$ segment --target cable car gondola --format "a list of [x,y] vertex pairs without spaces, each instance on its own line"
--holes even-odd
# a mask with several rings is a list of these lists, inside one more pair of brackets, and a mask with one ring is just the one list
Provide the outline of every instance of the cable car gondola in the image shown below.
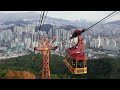
[[82,38],[81,33],[85,31],[86,30],[79,31],[81,30],[75,30],[73,34],[72,33],[71,41],[74,42],[75,45],[74,45],[66,50],[66,53],[64,61],[69,70],[73,73],[71,74],[86,74],[87,72],[87,56],[85,54],[85,45],[83,40],[83,36]]

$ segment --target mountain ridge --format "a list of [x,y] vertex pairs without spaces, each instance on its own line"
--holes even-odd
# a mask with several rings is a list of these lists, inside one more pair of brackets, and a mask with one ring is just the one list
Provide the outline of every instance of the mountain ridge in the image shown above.
[[[39,22],[39,18],[40,14],[36,12],[32,13],[34,12],[22,12],[18,13],[0,13],[0,23],[3,24],[10,21],[14,22],[12,21],[17,21],[21,20],[32,23],[38,23]],[[76,26],[80,28],[86,28],[90,26],[96,22],[92,23],[94,22],[89,22],[85,20],[81,20],[71,21],[63,19],[51,17],[49,16],[47,16],[45,22],[45,24],[50,24],[59,26],[70,25]],[[105,25],[108,24],[113,24],[117,23],[117,25],[120,25],[120,20],[116,20],[118,21],[112,21],[105,24]]]
[[[7,21],[15,21],[19,20],[28,19],[28,21],[33,21],[31,20],[36,21],[37,21],[38,23],[40,14],[35,12],[36,13],[30,12],[26,12],[24,13],[0,13],[0,23],[3,23]],[[66,22],[70,22],[70,21],[62,19],[59,19],[52,17],[47,16],[46,19],[48,20],[52,20],[50,19],[58,21],[56,20],[60,21],[64,22],[62,21]]]

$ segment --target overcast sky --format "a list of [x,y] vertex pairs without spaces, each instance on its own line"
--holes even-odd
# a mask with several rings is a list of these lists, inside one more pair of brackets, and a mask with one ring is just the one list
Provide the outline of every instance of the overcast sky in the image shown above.
[[[51,17],[57,18],[64,19],[72,21],[83,19],[85,19],[89,21],[96,21],[100,20],[108,15],[114,11],[48,11],[48,14],[47,15]],[[107,21],[111,21],[120,20],[120,13],[118,13],[118,14],[107,20]],[[28,12],[32,12],[30,11],[0,11],[2,13],[13,13]],[[41,11],[32,11],[35,12],[41,13]]]

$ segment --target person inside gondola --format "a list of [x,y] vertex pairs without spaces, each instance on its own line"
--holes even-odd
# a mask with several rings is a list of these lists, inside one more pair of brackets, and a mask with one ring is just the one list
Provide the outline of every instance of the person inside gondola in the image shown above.
[[73,60],[72,66],[74,67],[72,68],[76,68],[76,60]]

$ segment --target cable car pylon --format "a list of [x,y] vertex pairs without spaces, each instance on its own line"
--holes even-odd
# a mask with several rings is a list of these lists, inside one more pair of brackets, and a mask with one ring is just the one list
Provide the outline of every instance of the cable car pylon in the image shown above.
[[[42,72],[40,76],[41,79],[51,79],[50,72],[50,68],[49,64],[50,60],[50,50],[55,50],[56,48],[51,45],[52,43],[50,38],[52,37],[42,36],[40,37],[39,38],[38,43],[38,47],[34,47],[34,50],[39,51],[43,52],[42,53]],[[41,41],[40,39],[41,37]],[[53,37],[53,39],[54,39],[54,38]]]

